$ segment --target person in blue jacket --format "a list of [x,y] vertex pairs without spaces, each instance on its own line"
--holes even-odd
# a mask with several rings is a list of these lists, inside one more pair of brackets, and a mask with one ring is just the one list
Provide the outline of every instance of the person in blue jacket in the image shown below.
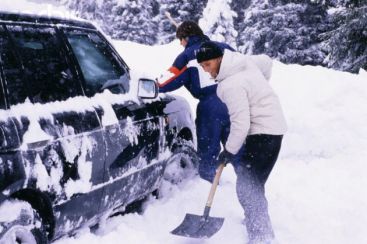
[[[217,85],[214,80],[206,73],[202,70],[196,60],[196,53],[202,43],[210,40],[195,22],[191,21],[184,21],[177,29],[176,36],[180,41],[181,45],[185,48],[183,52],[178,55],[173,64],[166,74],[158,79],[159,91],[163,93],[173,91],[183,86],[191,93],[193,97],[199,99],[196,114],[196,127],[198,143],[198,154],[200,159],[199,168],[199,173],[200,177],[210,182],[214,179],[216,168],[218,164],[217,157],[221,149],[220,143],[225,143],[229,133],[230,122],[227,108],[225,104],[221,102],[216,93]],[[219,47],[223,49],[228,49],[234,52],[234,49],[225,43],[216,42]]]

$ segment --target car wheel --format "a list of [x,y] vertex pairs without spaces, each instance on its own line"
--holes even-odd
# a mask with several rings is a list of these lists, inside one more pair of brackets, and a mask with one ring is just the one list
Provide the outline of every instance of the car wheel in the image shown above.
[[173,154],[167,162],[166,168],[164,172],[163,179],[173,184],[178,184],[186,179],[192,178],[193,176],[197,175],[197,170],[199,159],[195,150],[192,142],[179,138],[174,145],[172,151]]
[[48,243],[47,236],[43,226],[42,221],[38,213],[33,209],[29,203],[22,201],[14,200],[14,205],[10,208],[13,213],[9,220],[0,224],[1,234],[0,244],[44,244]]

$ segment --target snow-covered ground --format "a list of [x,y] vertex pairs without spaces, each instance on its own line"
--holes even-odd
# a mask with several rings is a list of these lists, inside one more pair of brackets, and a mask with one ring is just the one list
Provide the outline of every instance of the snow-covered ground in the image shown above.
[[[365,163],[367,156],[367,129],[365,125],[367,117],[367,72],[362,70],[359,75],[339,72],[320,67],[288,65],[275,61],[271,84],[279,96],[287,118],[289,129],[285,137],[280,157],[266,185],[270,212],[278,242],[286,244],[301,243],[307,244],[326,243],[367,243],[367,236],[364,231],[367,225],[367,167]],[[235,176],[232,166],[227,166],[224,171],[221,184],[218,189],[211,215],[225,217],[224,227],[213,237],[205,241],[188,239],[174,236],[168,233],[182,221],[186,213],[202,214],[210,185],[199,178],[194,179],[186,184],[169,192],[165,198],[159,200],[151,199],[145,206],[145,211],[142,215],[134,214],[112,218],[96,233],[91,233],[87,230],[75,237],[62,239],[56,244],[86,243],[91,244],[103,242],[114,243],[160,243],[205,243],[216,244],[228,242],[235,244],[245,243],[247,239],[242,221],[243,217],[242,209],[237,201],[235,191]],[[182,50],[177,41],[168,45],[151,47],[124,41],[114,41],[115,46],[131,68],[148,77],[157,77],[159,73],[168,68],[175,57]],[[194,112],[197,102],[182,88],[174,93],[185,97],[190,103]]]
[[[363,71],[358,75],[334,71],[319,67],[290,65],[274,62],[271,84],[279,96],[285,112],[289,128],[285,138],[279,159],[266,185],[266,189],[273,226],[279,243],[290,244],[347,243],[360,244],[367,243],[367,235],[365,231],[367,224],[367,141],[367,72]],[[242,224],[243,214],[235,193],[235,176],[232,166],[226,166],[213,204],[211,216],[225,217],[224,227],[209,240],[195,240],[173,236],[169,232],[181,223],[186,213],[202,214],[210,185],[197,178],[167,192],[163,199],[151,199],[145,205],[145,210],[142,215],[130,214],[109,219],[95,234],[86,229],[81,231],[77,236],[58,240],[56,244],[81,244],[114,243],[139,244],[143,243],[156,244],[193,244],[206,243],[210,244],[229,243],[237,244],[244,243],[247,239],[245,228]],[[176,56],[182,49],[177,42],[162,46],[151,47],[124,41],[113,41],[116,47],[129,66],[143,76],[155,77],[170,66]],[[45,1],[1,0],[0,9],[13,9],[38,11],[47,8],[62,8],[44,4]],[[194,112],[197,102],[182,88],[174,93],[186,97]]]

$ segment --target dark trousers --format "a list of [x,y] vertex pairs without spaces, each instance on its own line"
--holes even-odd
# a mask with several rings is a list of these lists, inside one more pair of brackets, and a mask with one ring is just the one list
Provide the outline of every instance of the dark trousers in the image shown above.
[[277,159],[281,147],[282,137],[281,135],[270,135],[261,134],[257,135],[251,135],[247,137],[245,144],[244,151],[239,162],[235,166],[235,170],[237,177],[236,187],[238,198],[245,212],[245,222],[250,243],[265,242],[274,238],[274,235],[268,211],[268,204],[265,195],[265,190],[264,186],[272,169]]

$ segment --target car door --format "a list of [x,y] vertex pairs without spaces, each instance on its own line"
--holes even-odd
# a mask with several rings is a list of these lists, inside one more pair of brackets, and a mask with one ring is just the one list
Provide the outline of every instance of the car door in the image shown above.
[[17,132],[16,126],[12,119],[8,115],[6,110],[7,106],[6,98],[5,94],[4,78],[3,74],[4,69],[3,65],[7,58],[3,50],[7,42],[2,36],[3,28],[0,24],[0,191],[3,192],[10,185],[17,182],[22,180],[23,176],[21,172],[14,172],[14,164],[13,162],[15,158],[19,158],[19,153],[13,153],[20,145],[19,138]]
[[[133,94],[130,90],[131,86],[129,76],[127,67],[116,52],[99,32],[65,28],[63,31],[71,47],[80,66],[80,71],[84,77],[86,93],[91,96],[108,88],[112,93],[121,94],[120,101],[102,101],[108,98],[99,95],[100,102],[105,106],[95,107],[103,122],[106,145],[106,174],[102,207],[106,211],[118,205],[124,204],[130,200],[142,195],[153,187],[160,174],[161,166],[157,165],[149,166],[158,155],[163,126],[162,118],[157,115],[157,107],[153,104],[148,105],[137,101],[137,94]],[[113,112],[113,116],[105,114],[108,109]],[[154,166],[160,169],[153,170]]]
[[106,173],[109,180],[109,184],[105,191],[105,200],[102,205],[107,209],[122,205],[126,205],[145,196],[148,193],[155,189],[162,175],[163,165],[158,160],[164,149],[164,133],[165,122],[163,116],[158,116],[156,107],[152,104],[144,104],[129,103],[113,106],[119,121],[118,126],[107,130],[106,140],[107,144]]
[[9,113],[16,126],[20,142],[18,152],[22,155],[25,172],[25,185],[45,192],[51,200],[54,207],[57,225],[66,232],[94,217],[99,212],[99,202],[95,200],[102,198],[102,190],[94,189],[98,185],[102,183],[104,179],[105,145],[99,118],[93,106],[86,97],[82,97],[83,93],[77,73],[68,57],[67,52],[57,28],[48,26],[38,26],[9,24],[0,28],[0,35],[3,40],[1,49],[3,60],[3,70],[7,99],[10,106]]

